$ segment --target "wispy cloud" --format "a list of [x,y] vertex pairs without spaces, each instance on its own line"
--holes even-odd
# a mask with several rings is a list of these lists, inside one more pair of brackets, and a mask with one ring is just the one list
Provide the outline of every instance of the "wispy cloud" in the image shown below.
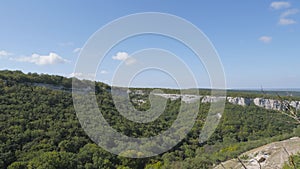
[[[291,18],[288,18],[292,15],[294,15],[298,13],[300,11],[297,9],[288,9],[280,15],[278,23],[280,25],[289,25],[298,23],[293,19]],[[290,8],[292,7],[291,3],[284,1],[275,1],[277,2],[272,2],[270,5],[272,8],[276,10]]]
[[116,55],[112,56],[112,59],[121,61],[125,61],[125,64],[128,65],[135,63],[136,61],[135,59],[130,57],[128,53],[124,52],[118,52]]
[[299,11],[298,9],[290,9],[282,13],[280,17],[283,18],[288,17],[288,16],[297,14]]
[[286,17],[290,17],[289,16],[297,14],[299,11],[298,9],[290,9],[286,11],[281,14],[279,20],[278,24],[283,25],[289,25],[297,23],[294,19],[288,18]]
[[33,54],[30,56],[25,57],[21,57],[14,59],[12,59],[20,62],[24,62],[33,63],[37,65],[50,65],[62,63],[66,63],[69,62],[69,61],[63,58],[57,54],[55,53],[49,53],[49,55],[45,55]]
[[279,25],[287,25],[296,24],[297,22],[296,21],[292,19],[280,18],[278,22]]
[[270,6],[272,8],[276,10],[287,8],[291,7],[291,4],[289,2],[283,1],[274,1],[276,2],[272,2]]
[[81,48],[75,48],[73,51],[73,53],[79,53],[81,50]]
[[262,36],[258,39],[262,42],[265,43],[270,43],[272,41],[272,37],[268,36]]
[[0,57],[5,57],[13,55],[13,54],[4,50],[0,50]]

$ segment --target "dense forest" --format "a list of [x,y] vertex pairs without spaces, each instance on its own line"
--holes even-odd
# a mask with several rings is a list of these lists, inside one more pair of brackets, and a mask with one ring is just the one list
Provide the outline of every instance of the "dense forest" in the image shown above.
[[[111,154],[95,144],[91,140],[82,129],[74,110],[71,90],[72,86],[72,79],[59,76],[31,73],[25,74],[19,71],[6,71],[0,71],[0,168],[19,169],[69,169],[115,169],[138,169],[142,168],[151,169],[166,169],[175,168],[189,169],[210,168],[221,162],[235,157],[245,151],[264,144],[300,135],[300,128],[293,120],[277,111],[263,109],[253,105],[244,107],[227,103],[220,122],[216,130],[209,140],[200,144],[198,138],[209,108],[209,103],[201,104],[196,122],[186,138],[169,151],[154,157],[137,159],[127,158]],[[114,106],[110,92],[110,86],[96,81],[95,88],[99,108],[107,121],[118,131],[129,136],[140,137],[146,137],[153,136],[168,128],[176,118],[181,103],[180,100],[168,100],[166,110],[158,119],[148,124],[135,123],[121,116]],[[262,96],[261,93],[234,91],[228,95],[249,97]],[[151,104],[147,101],[142,104],[133,103],[137,109],[147,110]],[[130,99],[135,100],[147,97],[147,95],[143,96],[131,94]],[[174,93],[179,92],[171,89],[164,89],[165,92]],[[131,89],[134,90],[144,90],[146,94],[153,89]],[[200,90],[200,93],[209,94],[209,90]],[[295,159],[300,158],[296,155]],[[268,97],[277,97],[273,95]]]

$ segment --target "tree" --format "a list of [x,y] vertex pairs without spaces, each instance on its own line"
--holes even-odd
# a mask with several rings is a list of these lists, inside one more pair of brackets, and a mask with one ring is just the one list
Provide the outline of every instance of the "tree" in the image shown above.
[[44,169],[73,169],[77,167],[77,164],[76,155],[72,153],[64,152],[58,152],[54,151],[52,152],[46,152],[42,154],[42,155],[32,159],[27,165],[28,169],[37,169],[35,168]]

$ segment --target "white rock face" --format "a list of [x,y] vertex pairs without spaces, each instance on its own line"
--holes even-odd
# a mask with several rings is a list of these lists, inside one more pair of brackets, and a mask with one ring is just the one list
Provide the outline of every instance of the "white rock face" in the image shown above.
[[181,98],[183,102],[190,103],[191,103],[195,102],[201,98],[201,96],[193,95],[188,95],[172,94],[164,94],[154,93],[154,95],[159,96],[172,100],[176,100],[180,98]]
[[256,106],[262,107],[266,109],[277,110],[283,110],[287,107],[283,105],[285,104],[283,103],[290,105],[292,107],[297,109],[298,111],[300,108],[300,102],[298,101],[284,101],[282,102],[278,100],[269,99],[259,98],[255,98],[253,101]]
[[168,94],[154,93],[154,95],[163,97],[167,99],[174,100],[176,100],[180,98],[182,96],[178,94]]
[[227,101],[230,103],[243,106],[249,106],[251,104],[252,100],[253,99],[248,98],[238,97],[227,97]]
[[203,103],[213,103],[217,102],[222,101],[226,98],[224,97],[210,96],[204,96],[201,101]]
[[181,96],[182,100],[183,101],[187,103],[192,103],[200,100],[201,96],[193,95],[183,95]]
[[[276,111],[284,110],[286,107],[281,101],[272,99],[259,98],[255,98],[233,97],[226,97],[227,101],[232,104],[244,106],[248,106],[252,103],[257,106],[260,107],[271,110],[278,110]],[[181,98],[184,102],[188,103],[192,103],[198,101],[202,96],[201,103],[213,103],[221,101],[225,99],[225,97],[211,96],[204,96],[188,95],[172,94],[168,94],[154,93],[154,95],[160,96],[168,99],[175,100]],[[286,103],[292,107],[297,109],[298,111],[300,108],[300,101],[284,101],[284,103]]]
[[284,106],[283,108],[281,101],[270,99],[259,98],[255,98],[254,100],[254,104],[257,106],[267,109],[276,110],[283,110]]
[[290,107],[291,106],[297,109],[298,111],[300,108],[300,101],[291,101],[290,103]]
[[[187,103],[191,103],[196,101],[200,99],[203,96],[192,95],[188,95],[172,94],[166,94],[154,93],[154,95],[163,97],[169,99],[174,100],[176,100],[180,98],[183,99],[181,100]],[[203,103],[208,103],[221,101],[225,99],[225,97],[209,96],[204,96],[201,101]]]

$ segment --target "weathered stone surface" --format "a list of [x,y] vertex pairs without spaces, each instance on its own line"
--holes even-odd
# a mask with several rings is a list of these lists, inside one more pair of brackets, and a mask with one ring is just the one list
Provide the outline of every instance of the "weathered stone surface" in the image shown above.
[[230,103],[239,105],[244,106],[249,106],[251,104],[252,100],[253,99],[248,98],[238,97],[227,97],[227,101]]
[[225,99],[225,97],[210,96],[204,96],[201,101],[203,103],[212,103],[221,101]]
[[[256,148],[246,152],[239,156],[241,157],[245,157],[248,159],[242,159],[243,163],[247,168],[248,169],[259,169],[261,165],[261,169],[271,169],[282,168],[285,162],[287,162],[290,154],[297,154],[300,150],[300,139],[299,137],[295,137],[283,141],[275,142]],[[215,169],[231,168],[234,169],[243,169],[243,167],[240,162],[236,159],[233,159],[222,163],[222,165],[215,166]]]

